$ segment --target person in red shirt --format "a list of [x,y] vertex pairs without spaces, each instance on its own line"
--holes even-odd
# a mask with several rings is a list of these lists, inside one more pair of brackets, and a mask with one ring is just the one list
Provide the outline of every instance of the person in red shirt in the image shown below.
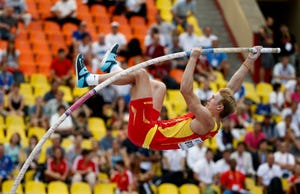
[[73,66],[71,60],[69,60],[66,56],[65,50],[62,48],[61,47],[58,51],[57,57],[52,60],[51,65],[51,78],[56,81],[60,84],[68,85],[69,86],[73,87],[74,85],[72,82],[72,72]]
[[85,149],[84,148],[80,156],[77,157],[73,163],[72,170],[73,175],[72,179],[72,183],[83,181],[84,181],[88,182],[91,188],[93,188],[96,182],[97,175],[98,173],[98,168],[96,162],[92,160],[94,156],[91,150]]
[[51,181],[66,181],[68,177],[68,175],[69,169],[68,164],[64,156],[64,153],[62,149],[58,147],[54,148],[53,156],[48,159],[47,162],[47,168],[45,171],[45,177],[46,181],[50,182]]
[[220,175],[220,181],[222,190],[224,190],[223,194],[235,194],[248,193],[245,189],[245,175],[236,169],[236,167],[237,163],[235,159],[231,159],[229,162],[230,166],[230,170],[226,171]]
[[115,170],[114,168],[111,172],[111,175],[110,182],[114,182],[117,183],[117,188],[121,194],[131,192],[133,187],[132,186],[132,175],[130,171],[125,168],[125,164],[124,161],[117,161],[119,162],[116,162]]
[[289,182],[289,194],[296,194],[300,193],[300,165],[298,164],[295,166],[294,173],[290,178],[288,182]]

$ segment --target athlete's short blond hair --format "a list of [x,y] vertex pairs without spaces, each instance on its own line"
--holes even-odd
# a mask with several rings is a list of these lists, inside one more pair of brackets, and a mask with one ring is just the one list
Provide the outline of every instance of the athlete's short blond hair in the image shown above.
[[224,118],[228,116],[234,112],[235,112],[237,105],[234,97],[232,91],[228,88],[223,88],[219,90],[219,92],[222,97],[222,98],[219,103],[223,105],[224,107],[223,111],[221,112],[220,113],[220,117],[223,118]]

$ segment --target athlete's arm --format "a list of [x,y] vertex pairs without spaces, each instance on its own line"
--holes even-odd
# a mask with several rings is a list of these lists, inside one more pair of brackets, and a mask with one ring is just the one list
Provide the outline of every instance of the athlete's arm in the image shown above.
[[258,46],[254,47],[256,48],[258,52],[254,54],[255,53],[249,53],[248,57],[247,58],[240,67],[235,73],[232,77],[228,83],[226,87],[232,90],[233,93],[236,93],[240,88],[243,82],[245,77],[247,76],[248,72],[252,70],[255,61],[260,55],[260,51],[262,47]]
[[196,64],[197,60],[199,57],[201,53],[201,49],[197,48],[196,48],[191,51],[191,53],[190,58],[183,74],[180,90],[186,102],[188,109],[195,115],[196,119],[192,120],[191,127],[194,132],[200,135],[206,134],[208,132],[214,127],[214,121],[211,116],[210,112],[201,104],[201,102],[195,94],[194,95],[193,88],[193,77]]

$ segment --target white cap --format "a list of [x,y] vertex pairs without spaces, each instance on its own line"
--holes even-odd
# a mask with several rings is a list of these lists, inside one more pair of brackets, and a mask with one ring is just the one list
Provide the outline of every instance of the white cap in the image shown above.
[[118,27],[119,25],[119,23],[115,21],[114,20],[111,24],[112,27]]

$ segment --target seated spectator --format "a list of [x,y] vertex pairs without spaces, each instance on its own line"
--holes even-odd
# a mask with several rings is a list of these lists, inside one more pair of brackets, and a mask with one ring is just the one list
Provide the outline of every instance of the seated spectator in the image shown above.
[[[223,75],[225,79],[227,78],[229,71],[229,67],[230,67],[227,61],[227,54],[225,53],[207,53],[205,56],[208,61],[209,65],[215,70],[222,72]],[[211,47],[208,48],[218,48],[219,44],[219,43],[218,39],[214,39],[216,40],[212,40]]]
[[126,0],[125,6],[126,10],[125,15],[128,20],[133,16],[140,16],[144,18],[145,22],[148,22],[147,15],[147,11],[146,0]]
[[2,55],[3,59],[6,63],[10,72],[13,73],[14,78],[15,82],[20,83],[25,81],[24,74],[20,71],[19,66],[19,57],[20,53],[18,49],[16,49],[15,45],[15,41],[10,40],[8,42],[6,50],[4,51]]
[[55,98],[48,101],[45,106],[46,116],[47,114],[48,119],[50,119],[52,115],[53,115],[58,112],[57,111],[59,106],[62,105],[66,108],[70,107],[69,106],[67,102],[66,101],[65,102],[63,98],[64,94],[63,91],[58,90],[55,95]]
[[74,134],[79,134],[83,136],[83,138],[88,139],[92,137],[92,134],[89,129],[88,124],[88,118],[85,112],[81,111],[82,112],[79,112],[76,118],[73,118],[74,128]]
[[242,103],[241,103],[237,105],[237,109],[235,113],[232,114],[228,117],[232,120],[233,124],[233,127],[237,129],[244,129],[249,125],[247,111],[246,113],[246,108],[244,104]]
[[225,191],[223,193],[223,194],[227,194],[244,193],[246,192],[245,180],[246,178],[244,174],[238,170],[236,170],[237,163],[235,159],[230,159],[229,163],[230,165],[230,169],[222,173],[220,176],[221,190]]
[[294,131],[290,130],[288,130],[286,135],[285,138],[285,142],[286,142],[288,147],[288,151],[294,156],[296,163],[300,163],[300,142],[299,138],[296,138]]
[[19,21],[23,22],[25,27],[29,26],[28,25],[31,21],[31,14],[29,13],[28,12],[25,0],[6,0],[5,7],[7,7],[12,6],[14,9],[14,17],[18,19]]
[[163,35],[160,32],[158,27],[156,26],[152,26],[149,30],[145,37],[144,44],[145,47],[147,47],[153,43],[154,36],[158,36],[159,41],[158,41],[161,46],[165,47],[166,45],[166,40],[165,40]]
[[7,94],[10,90],[13,84],[14,84],[14,80],[13,75],[11,72],[9,72],[7,68],[8,68],[7,63],[4,61],[1,62],[0,77],[0,84],[1,88],[3,88],[4,93]]
[[273,70],[273,78],[272,82],[278,82],[282,84],[286,84],[289,80],[294,79],[295,79],[295,69],[293,65],[289,63],[289,56],[285,55],[284,55],[280,57],[280,62],[276,63]]
[[216,172],[219,174],[221,174],[229,170],[230,170],[230,163],[232,159],[230,159],[231,151],[232,150],[227,149],[222,152],[222,158],[217,161],[216,162]]
[[287,145],[285,142],[281,142],[279,146],[279,148],[274,154],[274,158],[275,164],[277,164],[281,169],[281,175],[280,177],[286,178],[290,177],[294,168],[295,164],[295,160],[294,156],[290,153],[288,151]]
[[5,153],[10,157],[12,161],[15,165],[16,166],[18,166],[20,161],[20,157],[19,159],[21,148],[21,138],[19,133],[17,132],[13,134],[12,135],[9,140],[9,142],[5,144]]
[[218,134],[216,137],[216,141],[218,146],[218,151],[222,152],[227,149],[232,149],[233,147],[233,141],[234,137],[233,137],[231,129],[232,129],[233,125],[231,120],[227,117],[226,119],[225,117],[222,123],[222,129]]
[[[31,135],[28,140],[29,142],[28,146],[24,147],[22,151],[21,152],[21,153],[24,157],[25,159],[29,157],[30,154],[33,150],[37,144],[38,142],[38,137],[35,135]],[[40,153],[41,152],[37,153],[30,164],[28,168],[28,170],[32,170],[37,171],[39,166],[39,163]]]
[[14,11],[12,6],[8,6],[4,8],[3,12],[0,16],[0,39],[3,40],[11,40],[15,38],[18,30],[18,21],[14,16]]
[[199,36],[198,36],[194,33],[194,29],[193,25],[189,24],[187,24],[185,32],[180,34],[179,37],[179,45],[186,51],[190,50],[195,47],[199,47],[200,43],[199,40]]
[[290,177],[289,182],[289,189],[288,193],[291,194],[298,194],[300,191],[300,165],[298,164],[297,163],[293,171],[293,175]]
[[77,18],[77,6],[76,1],[70,0],[57,0],[57,2],[51,7],[51,11],[52,15],[51,17],[46,18],[46,20],[57,22],[61,27],[66,23],[70,22],[71,23],[75,23],[73,24],[79,25],[81,21]]
[[193,169],[194,164],[196,163],[200,160],[204,158],[207,150],[208,148],[203,144],[205,143],[200,143],[196,146],[194,146],[187,150],[187,167],[191,169]]
[[178,186],[179,188],[183,183],[184,185],[184,174],[186,170],[185,165],[186,167],[186,152],[183,150],[165,150],[167,151],[163,151],[163,156],[162,160],[163,166],[163,174],[161,178],[161,183],[172,183]]
[[99,69],[98,66],[101,62],[106,52],[109,48],[106,43],[105,40],[105,34],[102,33],[98,35],[98,40],[92,43],[92,72],[96,73],[98,70]]
[[78,53],[82,53],[84,56],[85,62],[86,64],[91,66],[92,58],[92,38],[88,33],[84,33],[82,36],[82,40],[78,42],[77,41],[75,45],[74,43],[74,54],[77,55]]
[[6,154],[5,150],[4,145],[0,143],[0,184],[2,184],[5,180],[10,179],[12,179],[12,175],[11,174],[14,168],[14,164],[11,158]]
[[59,83],[55,81],[52,81],[50,90],[48,92],[47,91],[43,97],[43,101],[46,103],[50,100],[55,98],[56,94],[58,91]]
[[29,125],[33,127],[37,127],[48,128],[48,121],[47,117],[45,113],[45,109],[44,105],[45,105],[43,101],[42,97],[38,96],[35,100],[35,103],[28,108],[29,119]]
[[271,106],[271,114],[280,115],[280,113],[282,110],[284,106],[285,100],[283,92],[281,90],[281,84],[280,82],[276,82],[274,83],[273,84],[273,90],[270,94],[269,98],[269,102]]
[[257,171],[258,167],[262,164],[266,162],[267,157],[268,153],[268,143],[266,139],[262,139],[259,143],[258,149],[253,153],[252,154],[253,166],[255,171]]
[[86,21],[81,21],[80,25],[79,25],[77,30],[73,31],[72,36],[72,40],[73,44],[77,44],[78,42],[82,41],[84,33],[85,34],[89,34],[89,32],[85,29],[87,28],[87,24]]
[[194,91],[197,96],[203,105],[205,105],[208,99],[209,99],[213,96],[214,92],[211,90],[210,85],[210,81],[207,79],[201,79],[201,81],[202,85]]
[[63,150],[60,148],[55,148],[54,151],[53,156],[47,160],[47,167],[44,173],[45,173],[45,178],[46,182],[57,181],[61,181],[66,182],[68,178],[69,170],[69,168],[67,160],[65,159]]
[[245,136],[245,140],[244,140],[247,146],[247,150],[252,153],[253,153],[258,149],[260,141],[264,139],[266,139],[266,137],[262,130],[262,127],[260,122],[256,121],[253,126],[253,130],[248,131]]
[[256,173],[255,172],[253,168],[252,157],[250,153],[246,151],[246,144],[243,142],[239,142],[237,146],[237,150],[231,154],[230,158],[235,159],[237,162],[237,170],[241,171],[244,175],[248,176],[252,176]]
[[96,139],[92,138],[89,140],[91,141],[92,151],[93,157],[94,155],[93,159],[96,163],[98,167],[99,170],[102,171],[102,172],[107,170],[107,163],[104,150],[99,147],[98,142]]
[[[7,111],[5,107],[4,108],[5,104],[4,105],[5,98],[4,100],[5,96],[3,87],[0,86],[0,115],[4,117],[8,116],[7,115]],[[1,76],[1,71],[0,74]]]
[[116,164],[116,162],[123,160],[127,168],[128,166],[129,168],[129,158],[125,149],[121,147],[121,143],[118,139],[114,139],[112,143],[112,147],[108,150],[107,151],[107,157],[110,168],[114,168]]
[[72,168],[72,172],[73,176],[72,179],[72,183],[79,182],[84,181],[82,182],[87,182],[90,186],[90,187],[93,191],[94,186],[96,182],[98,171],[98,167],[96,163],[92,160],[93,156],[91,150],[84,149],[81,154],[81,156],[78,156],[73,163]]
[[300,132],[298,126],[293,124],[292,121],[292,112],[290,111],[286,111],[282,117],[284,119],[275,126],[275,130],[277,131],[279,137],[282,138],[285,136],[288,130],[293,130],[296,137],[298,137],[300,136]]
[[105,151],[107,151],[112,148],[112,145],[115,138],[112,135],[112,128],[110,127],[108,127],[106,131],[106,135],[99,141],[99,145],[101,148],[102,149]]
[[263,187],[264,191],[267,193],[274,193],[283,194],[283,192],[280,178],[281,176],[281,170],[279,166],[274,163],[274,157],[273,153],[269,153],[267,156],[267,159],[265,163],[261,164],[258,168],[257,172],[258,180],[258,185]]
[[117,170],[112,170],[110,178],[110,182],[113,182],[117,184],[117,192],[121,193],[122,194],[135,194],[132,191],[133,184],[132,179],[133,181],[132,173],[125,167],[125,163],[122,160],[117,162],[115,168]]
[[268,115],[265,115],[263,120],[262,123],[262,130],[265,135],[269,145],[274,145],[275,142],[279,136],[279,134],[278,134],[276,129],[275,128],[276,123],[272,120],[272,115],[270,114],[266,114]]
[[204,35],[200,37],[199,41],[201,46],[201,47],[206,48],[214,47],[213,46],[213,41],[218,40],[218,37],[215,35],[214,35],[210,26],[205,26],[203,30]]
[[[178,52],[182,52],[184,51],[182,47],[180,46],[179,41],[179,37],[177,36],[173,36],[171,43],[172,41],[172,43],[168,50],[168,54],[176,53]],[[179,58],[171,60],[172,68],[174,68],[184,70],[187,63],[187,57],[183,57]]]
[[54,133],[50,136],[52,143],[52,145],[47,148],[46,153],[46,157],[47,159],[53,156],[54,152],[54,149],[57,148],[61,148],[64,152],[65,155],[65,151],[61,144],[62,144],[62,138],[59,134],[55,133]]
[[74,84],[72,83],[73,67],[71,60],[67,59],[66,56],[65,50],[61,48],[61,49],[58,50],[56,58],[53,59],[51,63],[51,75],[52,81],[54,81],[58,83],[58,84],[67,85],[71,87],[74,87]]
[[13,115],[24,116],[25,112],[24,111],[25,104],[24,103],[24,98],[22,94],[20,94],[19,89],[20,91],[20,86],[18,84],[14,84],[13,86],[12,84],[11,90],[8,95],[8,114]]
[[211,149],[207,149],[206,153],[204,158],[199,160],[198,162],[194,164],[193,169],[194,175],[194,179],[197,181],[200,188],[201,189],[209,190],[211,189],[210,186],[215,183],[217,182],[216,177],[217,171],[216,173],[216,168],[215,164],[213,160],[213,152]]
[[127,103],[126,105],[125,98],[122,96],[118,96],[114,102],[113,105],[113,118],[112,124],[113,128],[117,128],[117,129],[121,128],[121,126],[124,120],[125,116],[129,114]]
[[111,24],[111,32],[107,34],[106,33],[105,39],[106,45],[110,48],[115,44],[117,43],[119,45],[119,49],[118,50],[120,51],[125,49],[127,42],[125,35],[123,33],[119,32],[119,23],[115,21],[114,20]]
[[196,12],[196,1],[192,0],[180,0],[175,3],[172,8],[171,11],[173,19],[173,22],[175,26],[179,25],[183,27],[183,29],[186,29],[187,25],[187,18],[190,16],[195,14]]
[[[71,117],[67,117],[56,129],[56,133],[58,133],[63,137],[67,137],[73,134],[74,134],[74,125]],[[53,114],[50,119],[50,126],[53,126],[57,121],[64,113],[66,111],[66,107],[63,105],[59,105],[57,109],[57,113]]]
[[83,140],[83,138],[81,134],[78,134],[74,136],[73,144],[71,145],[67,151],[66,155],[67,161],[70,167],[73,163],[76,158],[81,155],[81,154],[83,150],[82,144]]

